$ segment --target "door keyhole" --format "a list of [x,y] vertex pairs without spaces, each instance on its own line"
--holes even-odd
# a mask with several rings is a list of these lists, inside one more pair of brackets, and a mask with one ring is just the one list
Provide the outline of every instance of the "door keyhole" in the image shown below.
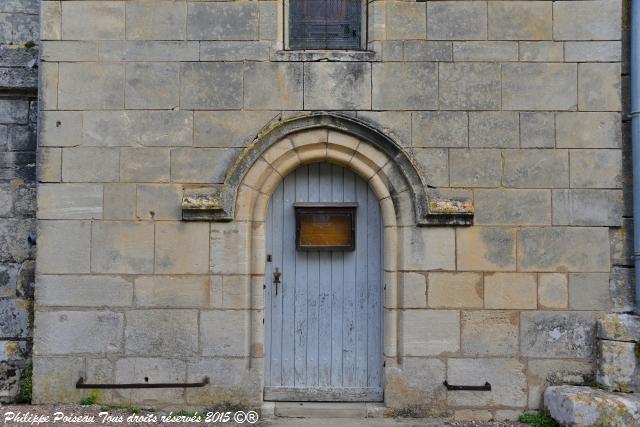
[[277,267],[273,273],[273,283],[275,287],[275,294],[278,295],[278,285],[280,282],[281,273]]

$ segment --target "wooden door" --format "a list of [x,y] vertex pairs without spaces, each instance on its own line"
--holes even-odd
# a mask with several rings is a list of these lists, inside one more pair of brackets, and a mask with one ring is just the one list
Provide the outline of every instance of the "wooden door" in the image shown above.
[[[285,178],[272,195],[267,217],[265,288],[265,400],[314,401],[381,401],[383,396],[383,350],[382,223],[378,200],[365,182],[352,172],[336,165],[318,163],[301,167]],[[295,243],[295,218],[293,205],[297,202],[356,202],[355,251],[297,251]],[[273,281],[273,273],[277,267],[281,274],[277,294]]]

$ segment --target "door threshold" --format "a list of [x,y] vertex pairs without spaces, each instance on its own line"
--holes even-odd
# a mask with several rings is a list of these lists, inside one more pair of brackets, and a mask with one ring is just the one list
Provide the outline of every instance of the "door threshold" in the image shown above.
[[345,418],[358,419],[383,417],[384,413],[384,404],[381,402],[264,402],[263,407],[263,413],[272,413],[274,417],[287,418]]

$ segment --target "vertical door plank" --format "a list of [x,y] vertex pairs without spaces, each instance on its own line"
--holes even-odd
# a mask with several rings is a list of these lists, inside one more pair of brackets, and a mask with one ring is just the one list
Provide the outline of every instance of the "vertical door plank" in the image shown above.
[[[342,369],[342,354],[343,348],[342,335],[343,289],[344,251],[333,251],[330,253],[331,259],[331,385],[335,387],[343,386]],[[332,188],[331,193],[332,197],[331,202],[344,202],[344,183],[343,168],[337,165],[332,165]]]
[[[319,351],[318,347],[319,339],[319,312],[320,278],[319,252],[311,252],[307,253],[308,296],[307,317],[308,321],[307,344],[307,385],[319,385]],[[319,164],[313,164],[308,166],[309,171],[308,196],[308,202],[319,202],[320,200]]]
[[[307,251],[296,251],[295,256],[296,269],[295,276],[295,344],[294,348],[295,354],[295,365],[294,369],[295,375],[295,386],[299,387],[307,385],[307,299],[308,291],[307,262]],[[301,167],[295,171],[296,184],[295,187],[295,198],[296,202],[307,202],[309,196],[308,181],[309,183],[308,167]]]
[[294,310],[295,308],[295,277],[296,273],[295,254],[295,221],[293,204],[295,200],[295,174],[290,174],[283,180],[283,217],[282,246],[283,253],[282,264],[282,273],[280,289],[282,293],[282,309],[283,313],[282,324],[283,329],[282,338],[282,358],[283,376],[282,381],[284,386],[294,386],[294,365],[295,357],[294,353],[295,335]]
[[367,333],[368,337],[368,386],[373,387],[381,385],[381,370],[382,362],[380,358],[380,348],[382,348],[380,338],[379,329],[381,325],[380,320],[380,308],[382,291],[381,286],[380,268],[381,262],[381,234],[375,231],[380,230],[380,213],[376,206],[378,203],[377,199],[370,188],[368,188],[367,197],[367,229],[372,231],[367,234],[368,260],[368,329]]
[[367,364],[368,360],[367,353],[368,348],[367,339],[367,313],[368,263],[367,230],[367,184],[361,180],[356,181],[356,197],[360,207],[357,209],[356,248],[356,310],[355,314],[356,320],[356,386],[366,386],[367,382]]
[[[320,289],[319,312],[319,385],[328,387],[331,383],[331,357],[332,353],[331,344],[331,327],[332,323],[331,318],[331,281],[332,277],[331,264],[331,253],[327,251],[320,251],[319,255],[320,263]],[[327,163],[320,163],[320,202],[331,202],[332,180],[332,174],[331,165]]]
[[[343,356],[342,364],[343,378],[343,385],[346,387],[356,387],[356,362],[355,358],[356,350],[356,321],[355,317],[356,299],[356,252],[354,251],[344,252],[343,296],[343,342],[342,346]],[[344,170],[344,202],[356,202],[356,179],[358,179],[352,171],[348,170]],[[356,251],[358,250],[358,243],[356,240]],[[356,227],[361,226],[356,223]]]
[[[271,289],[272,303],[272,347],[271,351],[272,355],[271,365],[272,385],[283,385],[282,380],[282,333],[283,329],[282,308],[282,292],[279,291],[276,296],[272,278],[269,279]],[[272,196],[273,214],[273,237],[273,268],[278,267],[281,272],[282,268],[282,246],[283,220],[283,187],[279,186]]]

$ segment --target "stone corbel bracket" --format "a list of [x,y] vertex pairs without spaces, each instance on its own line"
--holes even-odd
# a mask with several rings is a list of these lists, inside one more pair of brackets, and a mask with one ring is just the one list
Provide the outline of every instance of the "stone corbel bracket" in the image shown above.
[[224,183],[204,188],[186,189],[182,202],[182,216],[184,221],[205,221],[228,222],[234,219],[237,192],[242,180],[257,159],[271,146],[291,133],[320,128],[326,128],[346,133],[366,141],[387,155],[399,169],[410,190],[417,224],[419,226],[448,225],[473,225],[474,209],[471,197],[451,196],[437,192],[428,193],[424,180],[412,160],[401,146],[380,131],[354,118],[330,113],[310,113],[306,115],[278,120],[263,129],[250,145],[243,150],[227,171]]

